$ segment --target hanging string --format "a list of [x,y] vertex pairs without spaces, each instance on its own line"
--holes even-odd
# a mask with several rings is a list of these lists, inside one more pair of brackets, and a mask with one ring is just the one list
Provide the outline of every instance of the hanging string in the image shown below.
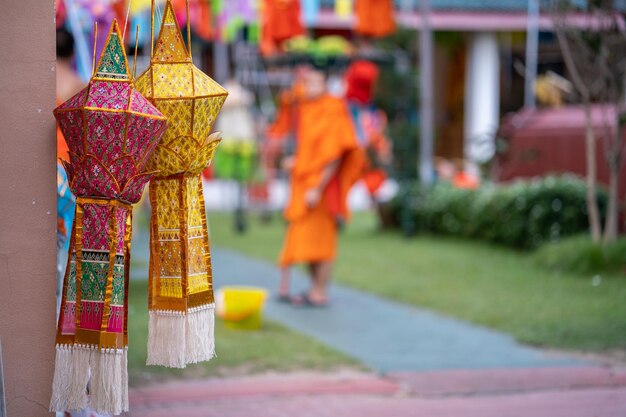
[[187,21],[186,19],[187,27],[187,40],[189,56],[192,57],[191,45],[191,41],[190,20],[190,13],[189,0],[186,0],[186,13]]
[[137,54],[138,49],[139,31],[140,25],[137,25],[136,28],[136,38],[134,56],[134,60],[133,67],[132,78],[134,79],[136,78]]
[[152,0],[151,3],[151,51],[150,56],[153,57],[155,29],[154,28],[154,21],[155,15],[157,15],[161,23],[163,20],[163,14],[161,11],[161,7],[159,3],[154,0]]
[[161,10],[161,6],[158,1],[156,4],[156,8],[157,14],[161,23],[163,20],[163,11]]
[[151,0],[151,8],[150,12],[151,24],[150,31],[151,29],[150,38],[150,58],[151,60],[153,55],[154,41],[154,22],[155,4],[155,0]]
[[122,44],[124,43],[125,33],[126,35],[127,25],[131,8],[132,0],[128,0],[128,6],[126,15],[125,20],[124,27],[122,35]]
[[93,48],[92,67],[92,76],[96,75],[95,74],[96,58],[97,38],[97,21],[94,21],[94,39]]

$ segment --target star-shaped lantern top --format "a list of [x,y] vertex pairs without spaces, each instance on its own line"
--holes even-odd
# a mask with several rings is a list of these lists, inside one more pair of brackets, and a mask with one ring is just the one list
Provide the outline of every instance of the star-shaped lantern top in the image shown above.
[[168,0],[165,7],[161,29],[151,59],[151,66],[137,78],[137,87],[168,119],[169,127],[148,164],[150,168],[159,170],[159,176],[166,176],[184,173],[200,173],[210,162],[219,141],[218,134],[211,135],[211,130],[227,96],[227,91],[193,64],[191,56],[185,44],[170,0]]
[[70,150],[70,163],[64,163],[71,189],[75,195],[117,199],[133,203],[139,200],[144,186],[155,172],[146,172],[146,164],[166,128],[166,119],[136,88],[131,76],[117,21],[113,21],[102,52],[88,86],[53,111]]

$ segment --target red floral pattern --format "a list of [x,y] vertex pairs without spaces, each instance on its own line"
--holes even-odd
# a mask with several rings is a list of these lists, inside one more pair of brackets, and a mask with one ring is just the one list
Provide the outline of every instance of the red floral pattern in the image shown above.
[[166,128],[165,117],[137,91],[132,83],[115,81],[92,80],[90,85],[55,110],[55,115],[66,138],[70,152],[70,164],[64,164],[72,192],[77,196],[101,197],[111,199],[119,199],[132,203],[136,202],[140,199],[143,188],[153,174],[142,175],[146,164]]
[[89,95],[86,106],[102,109],[107,109],[122,110],[128,108],[128,101],[131,90],[131,85],[132,84],[114,81],[93,81],[90,86]]

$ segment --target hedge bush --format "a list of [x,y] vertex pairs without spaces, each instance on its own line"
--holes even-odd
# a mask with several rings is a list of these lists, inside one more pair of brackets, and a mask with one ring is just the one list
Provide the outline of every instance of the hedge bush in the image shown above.
[[582,274],[594,274],[618,272],[624,271],[626,266],[626,238],[621,238],[610,244],[593,243],[588,234],[566,238],[558,242],[553,242],[545,244],[532,254],[532,259],[536,264],[557,272],[572,272]]
[[[535,248],[545,242],[557,241],[564,237],[586,232],[588,228],[586,201],[586,186],[583,180],[574,176],[566,175],[519,181],[506,185],[487,185],[475,190],[463,190],[441,183],[429,188],[424,188],[415,183],[405,185],[391,203],[391,209],[396,225],[411,231],[449,235],[480,239],[513,247],[526,249]],[[606,204],[606,193],[601,189],[597,194],[602,213]]]

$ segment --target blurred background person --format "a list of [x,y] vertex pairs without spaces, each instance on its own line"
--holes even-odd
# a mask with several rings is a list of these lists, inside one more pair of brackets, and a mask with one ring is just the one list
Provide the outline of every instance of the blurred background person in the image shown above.
[[383,111],[375,106],[373,102],[375,90],[379,75],[379,68],[373,63],[366,60],[357,60],[348,67],[345,74],[346,91],[345,95],[360,146],[366,154],[366,163],[363,170],[362,179],[374,207],[378,210],[379,202],[379,193],[388,177],[386,170],[391,163],[392,158],[391,151],[391,143],[386,135],[387,117]]
[[[343,100],[330,96],[327,92],[325,74],[318,70],[310,69],[304,73],[304,96],[297,106],[298,118],[295,155],[285,164],[291,175],[291,194],[284,215],[288,223],[284,244],[279,260],[281,271],[281,280],[279,288],[279,299],[296,305],[323,306],[328,304],[327,290],[337,249],[337,236],[339,225],[347,219],[346,195],[350,188],[359,177],[363,166],[363,158],[347,106]],[[308,265],[312,285],[308,292],[295,296],[289,295],[290,267],[300,262]]]

